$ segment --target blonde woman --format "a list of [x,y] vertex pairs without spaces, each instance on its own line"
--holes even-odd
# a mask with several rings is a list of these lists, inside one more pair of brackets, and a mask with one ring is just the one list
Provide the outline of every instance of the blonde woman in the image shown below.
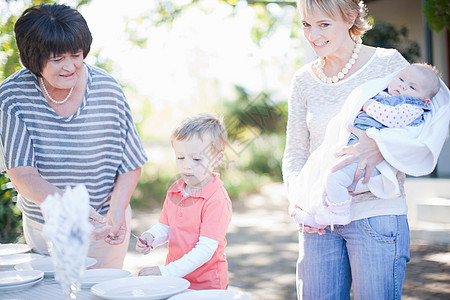
[[[289,191],[294,190],[295,181],[312,152],[321,145],[330,119],[339,113],[349,95],[356,87],[373,79],[385,77],[408,66],[408,62],[394,49],[373,48],[362,44],[361,37],[370,27],[366,19],[366,8],[363,0],[298,0],[301,26],[306,39],[318,58],[300,69],[294,75],[289,103],[286,144],[283,162],[283,178]],[[299,257],[297,267],[297,291],[299,299],[350,299],[350,291],[352,287],[354,299],[400,299],[409,253],[410,240],[404,187],[405,174],[399,171],[396,176],[400,187],[400,196],[389,200],[377,198],[370,192],[355,195],[350,206],[351,220],[350,224],[334,226],[334,231],[329,227],[304,226],[299,236]],[[337,170],[350,163],[358,161],[358,168],[355,174],[355,183],[364,174],[363,183],[367,183],[375,166],[383,160],[389,161],[397,154],[388,146],[379,147],[374,139],[368,137],[364,131],[350,127],[351,132],[359,138],[358,143],[343,148],[335,154],[344,158],[332,169]],[[304,220],[310,217],[307,211],[299,205],[290,209],[297,220]],[[416,155],[430,156],[428,148],[420,145],[409,150]],[[296,196],[289,193],[290,198]]]

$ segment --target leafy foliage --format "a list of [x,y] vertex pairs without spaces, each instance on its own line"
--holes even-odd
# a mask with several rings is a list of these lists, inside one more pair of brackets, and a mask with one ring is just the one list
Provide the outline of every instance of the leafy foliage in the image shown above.
[[225,103],[225,112],[227,129],[230,141],[242,141],[250,136],[255,136],[275,134],[283,134],[285,129],[287,118],[287,105],[284,101],[279,103],[271,100],[270,95],[266,93],[261,93],[257,95],[251,95],[242,87],[236,86],[237,97],[233,101]]
[[420,48],[417,42],[408,39],[408,29],[404,26],[397,28],[393,25],[389,23],[385,22],[375,22],[372,29],[367,32],[362,38],[365,44],[370,45],[377,47],[388,48],[394,48],[398,50],[409,62],[413,62],[420,57]]
[[[252,154],[252,158],[242,169],[246,171],[251,171],[257,174],[262,174],[268,177],[272,181],[282,182],[282,172],[281,167],[282,163],[283,149],[285,142],[285,136],[283,135],[272,134],[261,137],[261,139],[257,140],[251,145],[250,150]],[[266,146],[270,144],[270,148]]]
[[177,180],[175,171],[172,172],[166,169],[161,168],[157,168],[153,166],[150,168],[144,168],[137,186],[134,192],[132,198],[131,203],[133,207],[146,208],[152,208],[155,206],[161,207],[165,199],[166,193],[171,184]]
[[[213,6],[210,0],[156,0],[153,2],[154,6],[150,11],[143,12],[141,16],[135,20],[128,20],[126,30],[130,40],[140,47],[146,44],[148,37],[140,36],[137,32],[137,27],[147,26],[143,24],[149,24],[149,26],[162,26],[164,25],[171,26],[174,21],[185,12],[191,8],[196,7],[207,13],[211,12]],[[216,0],[216,3],[224,4],[233,8],[232,12],[230,16],[234,14],[239,5],[248,5],[252,7],[256,15],[257,21],[253,27],[251,35],[254,42],[259,45],[263,39],[268,37],[275,32],[277,27],[287,22],[293,23],[292,11],[295,11],[296,1],[278,1],[252,0],[242,1],[234,0]],[[293,28],[293,36],[299,31]]]
[[[237,97],[229,103],[225,102],[225,123],[228,132],[230,144],[228,148],[238,156],[238,159],[241,163],[236,167],[244,174],[251,172],[264,176],[273,180],[281,181],[281,170],[282,148],[284,144],[285,132],[285,128],[287,120],[287,102],[276,102],[271,99],[270,94],[265,93],[261,93],[257,95],[251,95],[242,87],[236,86]],[[226,178],[228,170],[225,170]]]
[[[280,24],[285,23],[287,18],[286,11],[282,9],[285,13],[280,13],[280,9],[271,9],[275,7],[280,8],[296,8],[296,1],[271,0],[216,0],[217,2],[227,4],[235,9],[240,5],[247,5],[252,7],[257,17],[257,21],[252,29],[252,38],[255,43],[259,45],[263,39],[270,36]],[[142,24],[145,20],[149,20],[152,26],[169,25],[179,16],[185,11],[194,6],[199,7],[205,11],[209,10],[208,0],[194,0],[190,1],[182,0],[156,0],[154,7],[150,12],[145,12],[137,21]],[[450,2],[447,0],[424,0],[423,12],[432,30],[439,31],[446,28],[450,29],[450,22],[449,18],[450,10]],[[135,30],[131,27],[127,27],[130,39],[138,45],[144,45],[147,38],[143,37],[138,37]],[[406,53],[405,56],[413,58],[419,55],[412,50],[414,45],[405,45],[406,49],[402,53]],[[398,37],[404,39],[405,26],[399,29],[396,29]],[[292,21],[292,36],[295,37],[298,33],[298,27]],[[367,0],[364,2],[368,3],[376,0]],[[385,27],[381,23],[378,27]],[[383,31],[383,28],[378,29]]]
[[447,0],[427,0],[423,2],[423,7],[422,11],[426,17],[429,25],[430,29],[434,31],[439,32],[445,29],[450,30],[450,2]]
[[16,197],[17,194],[14,189],[8,178],[4,174],[0,174],[0,239],[0,243],[10,243],[15,242],[17,238],[21,235],[22,231],[21,222],[21,213],[15,205]]

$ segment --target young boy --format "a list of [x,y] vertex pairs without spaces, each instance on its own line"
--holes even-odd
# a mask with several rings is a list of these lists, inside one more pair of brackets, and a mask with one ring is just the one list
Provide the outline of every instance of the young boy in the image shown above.
[[[365,102],[360,112],[355,119],[353,125],[357,128],[364,130],[373,127],[378,129],[387,128],[400,128],[408,126],[420,126],[424,121],[424,115],[430,111],[429,102],[439,92],[440,86],[439,78],[433,67],[425,64],[412,64],[401,71],[390,83],[387,89]],[[328,174],[325,187],[327,209],[317,209],[314,216],[308,216],[297,208],[294,218],[297,222],[319,228],[329,225],[345,225],[351,222],[350,207],[352,199],[350,192],[354,194],[369,191],[368,187],[354,191],[357,184],[353,184],[353,179],[357,168],[366,168],[355,162],[346,166],[335,172]],[[355,144],[359,140],[355,135],[351,134],[347,145]],[[380,176],[380,171],[375,168],[370,177]],[[387,195],[391,191],[382,191],[380,197]],[[377,190],[370,190],[375,194]]]
[[139,272],[139,276],[154,275],[183,277],[191,282],[190,288],[195,290],[210,289],[226,289],[228,285],[228,266],[224,250],[227,242],[225,237],[232,213],[232,205],[229,197],[218,174],[212,172],[214,168],[220,164],[227,139],[227,133],[220,119],[210,114],[200,114],[183,120],[173,133],[171,138],[176,160],[176,165],[181,178],[169,188],[158,223],[142,234],[140,238],[148,244],[137,241],[136,250],[147,255],[151,249],[168,241],[168,251],[165,266],[156,266],[144,268]]

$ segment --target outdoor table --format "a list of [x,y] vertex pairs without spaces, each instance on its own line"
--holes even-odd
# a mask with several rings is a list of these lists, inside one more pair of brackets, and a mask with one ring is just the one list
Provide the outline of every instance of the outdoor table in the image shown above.
[[[31,300],[29,299],[38,300],[67,300],[69,297],[64,295],[60,286],[53,277],[44,277],[41,281],[37,283],[30,287],[20,290],[5,292],[0,292],[0,299],[3,300]],[[104,299],[95,295],[88,289],[81,289],[76,295],[76,299],[83,300],[104,300]],[[246,295],[245,293],[239,292],[243,295],[235,296],[239,299],[250,299],[250,296]],[[180,293],[185,293],[194,292],[190,288]],[[200,299],[204,299],[203,297]]]
[[[48,278],[44,277],[41,281],[32,286],[25,289],[21,290],[6,292],[0,292],[0,299],[5,300],[49,300],[49,299],[56,300],[65,300],[69,298],[63,294],[61,287],[55,280],[54,278]],[[75,299],[86,300],[101,300],[102,298],[96,296],[88,289],[82,289],[76,294],[77,298]]]
[[[63,294],[61,287],[56,281],[55,278],[44,277],[41,281],[32,286],[25,289],[21,290],[6,292],[0,292],[0,300],[29,300],[31,299],[36,300],[66,300],[69,298]],[[76,295],[76,299],[83,300],[104,300],[104,299],[95,295],[91,292],[89,287],[89,289],[81,289]],[[193,291],[189,289],[181,293]]]

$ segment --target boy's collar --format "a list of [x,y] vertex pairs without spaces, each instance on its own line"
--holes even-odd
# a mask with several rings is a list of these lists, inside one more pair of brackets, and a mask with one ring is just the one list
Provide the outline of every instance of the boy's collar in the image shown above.
[[[200,189],[189,195],[189,197],[195,197],[208,199],[209,198],[214,194],[217,189],[223,186],[223,182],[220,179],[220,174],[216,173],[212,172],[213,177],[207,184]],[[184,193],[183,188],[185,184],[185,182],[181,178],[175,182],[169,189],[168,192],[173,193]]]

